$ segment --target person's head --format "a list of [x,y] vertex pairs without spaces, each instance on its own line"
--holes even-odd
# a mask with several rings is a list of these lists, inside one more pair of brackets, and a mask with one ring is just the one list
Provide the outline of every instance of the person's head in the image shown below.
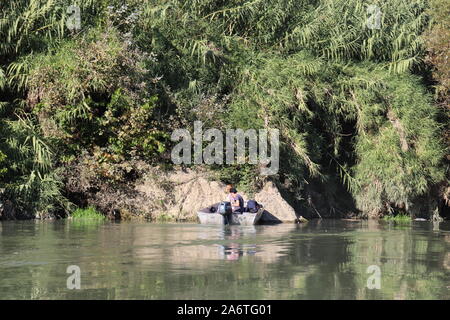
[[226,193],[230,193],[230,191],[233,187],[233,185],[231,184],[227,184],[225,190]]
[[234,187],[230,189],[230,193],[233,194],[237,194],[237,192],[236,187],[235,189]]

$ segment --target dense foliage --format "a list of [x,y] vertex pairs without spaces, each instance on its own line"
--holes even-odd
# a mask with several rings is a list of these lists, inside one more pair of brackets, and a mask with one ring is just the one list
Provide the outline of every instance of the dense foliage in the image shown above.
[[430,3],[429,14],[434,21],[433,27],[424,34],[424,38],[427,46],[428,54],[427,60],[431,63],[434,72],[434,76],[437,81],[437,88],[436,92],[447,106],[450,102],[450,59],[448,54],[450,50],[450,42],[448,41],[450,37],[450,2],[443,0],[431,0]]
[[[81,1],[81,30],[70,31],[65,25],[71,14],[67,8],[73,1],[57,0],[15,0],[1,3],[0,44],[0,181],[6,190],[4,196],[12,200],[21,211],[32,215],[38,212],[62,212],[70,207],[59,170],[89,153],[84,165],[95,167],[99,176],[124,184],[134,176],[127,174],[111,174],[108,166],[138,159],[153,164],[169,163],[171,130],[178,127],[192,128],[193,121],[202,120],[205,127],[228,128],[279,128],[281,135],[281,169],[278,175],[269,177],[282,185],[295,202],[312,206],[311,197],[318,192],[325,194],[329,207],[337,208],[345,188],[359,210],[366,214],[378,215],[414,207],[424,196],[443,197],[433,189],[448,183],[448,165],[445,161],[446,146],[443,139],[449,116],[437,104],[445,105],[445,92],[448,88],[448,5],[446,1],[404,0],[374,1],[381,15],[368,3],[357,0],[241,0],[219,1],[215,0]],[[213,166],[221,179],[238,184],[253,192],[263,181],[254,165]]]

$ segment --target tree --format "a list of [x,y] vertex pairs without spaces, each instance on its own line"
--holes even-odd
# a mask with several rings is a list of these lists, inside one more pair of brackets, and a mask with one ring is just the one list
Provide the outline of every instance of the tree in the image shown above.
[[[440,0],[432,1],[430,12],[427,0],[380,0],[377,5],[382,14],[377,28],[368,26],[372,13],[368,5],[358,0],[306,0],[158,1],[86,1],[82,3],[83,29],[77,33],[70,33],[64,27],[67,15],[64,9],[67,1],[32,0],[3,3],[1,34],[6,40],[0,48],[0,89],[6,98],[0,105],[1,117],[9,124],[2,142],[12,148],[5,151],[8,163],[19,164],[27,157],[34,160],[35,154],[11,146],[24,119],[55,153],[49,158],[54,172],[84,152],[98,155],[98,162],[125,162],[134,157],[155,164],[164,161],[163,153],[169,149],[167,138],[174,127],[190,127],[194,120],[202,120],[207,128],[280,128],[282,167],[275,180],[286,185],[299,201],[308,206],[308,186],[318,185],[327,192],[327,199],[339,198],[344,184],[360,210],[377,215],[413,206],[436,185],[445,182],[444,149],[440,140],[446,123],[428,94],[425,41],[441,87],[446,85],[445,37],[446,17],[438,15],[448,7]],[[216,167],[221,177],[232,171],[246,185],[261,183],[253,166]],[[26,180],[32,171],[23,169],[15,173]],[[430,16],[439,23],[427,34]],[[23,154],[23,158],[12,157],[11,149]],[[26,134],[16,145],[28,145]]]

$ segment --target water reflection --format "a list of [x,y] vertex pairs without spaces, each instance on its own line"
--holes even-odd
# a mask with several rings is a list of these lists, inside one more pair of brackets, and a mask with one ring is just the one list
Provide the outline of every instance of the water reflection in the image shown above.
[[257,248],[256,243],[246,243],[242,244],[237,241],[245,237],[251,238],[255,236],[257,231],[255,226],[248,226],[244,227],[236,226],[224,226],[223,238],[227,242],[224,244],[218,244],[220,251],[219,256],[223,259],[233,261],[235,261],[245,256],[254,256],[257,252]]
[[[311,221],[306,224],[284,224],[273,226],[212,226],[189,224],[105,223],[83,224],[68,221],[40,222],[0,222],[0,290],[2,298],[45,299],[280,299],[450,299],[450,228],[447,221],[438,225],[422,222],[400,225],[370,221],[333,221]],[[82,271],[82,291],[66,290],[66,267],[73,264],[79,265]],[[370,265],[379,265],[382,273],[382,286],[380,290],[371,290],[366,287],[367,277],[366,269]]]

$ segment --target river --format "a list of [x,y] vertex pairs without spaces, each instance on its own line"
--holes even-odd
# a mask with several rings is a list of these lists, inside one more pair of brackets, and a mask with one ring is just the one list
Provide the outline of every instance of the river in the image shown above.
[[[404,224],[370,221],[317,220],[302,224],[290,224],[228,227],[193,224],[161,224],[126,222],[89,222],[81,220],[61,220],[57,221],[0,221],[0,299],[276,299],[450,299],[450,223],[413,222]],[[78,270],[80,289],[69,289],[77,273],[67,273],[69,265]]]

